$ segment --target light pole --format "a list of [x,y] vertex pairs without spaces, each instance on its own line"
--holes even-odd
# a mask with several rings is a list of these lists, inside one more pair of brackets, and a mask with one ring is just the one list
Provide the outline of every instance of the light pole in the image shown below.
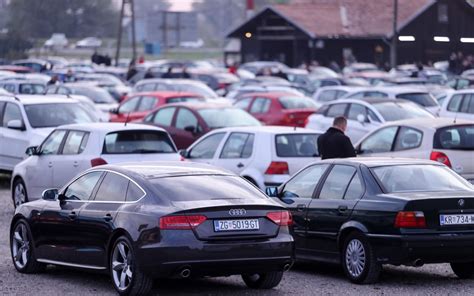
[[398,0],[393,0],[393,28],[391,44],[390,49],[390,63],[392,68],[395,68],[397,64],[397,45],[398,37],[397,26],[398,6]]

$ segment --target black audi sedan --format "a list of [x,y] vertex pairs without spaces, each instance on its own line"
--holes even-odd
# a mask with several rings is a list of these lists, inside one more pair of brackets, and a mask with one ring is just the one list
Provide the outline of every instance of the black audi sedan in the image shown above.
[[144,163],[99,166],[86,171],[74,179],[60,190],[45,190],[42,199],[21,205],[16,210],[11,224],[10,237],[12,258],[15,268],[22,273],[34,273],[42,270],[49,264],[109,272],[115,288],[120,295],[144,295],[150,290],[153,278],[204,276],[223,276],[240,274],[248,287],[266,289],[278,286],[284,271],[290,268],[293,258],[293,239],[289,230],[293,220],[289,211],[268,197],[244,179],[231,173],[206,165],[183,162]]
[[293,214],[294,224],[293,228],[297,260],[309,260],[331,262],[341,264],[346,275],[353,283],[372,283],[377,281],[383,264],[418,266],[428,263],[450,263],[453,271],[459,278],[471,278],[474,274],[474,188],[464,179],[447,167],[436,162],[408,159],[380,158],[353,158],[351,159],[326,160],[307,166],[278,188],[267,188],[268,195],[277,197]]

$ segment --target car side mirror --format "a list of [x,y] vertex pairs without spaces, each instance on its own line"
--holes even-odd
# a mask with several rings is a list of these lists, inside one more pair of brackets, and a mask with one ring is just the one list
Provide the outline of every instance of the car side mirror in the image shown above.
[[21,121],[22,120],[9,120],[7,124],[7,128],[16,130],[20,130],[22,131],[27,130]]
[[28,147],[25,152],[28,156],[38,155],[40,154],[39,151],[38,146],[30,146],[32,147]]
[[184,157],[182,158],[187,158],[188,156],[188,151],[185,149],[180,149],[178,152],[180,156]]
[[58,189],[54,189],[56,188],[52,189],[48,189],[43,191],[42,195],[42,199],[45,200],[55,200],[59,198]]
[[270,197],[277,197],[278,199],[278,187],[267,187],[265,190],[266,194]]
[[118,108],[112,108],[111,110],[110,108],[110,113],[118,115],[119,113],[119,112]]
[[365,124],[367,122],[366,117],[362,114],[358,114],[357,117],[357,121],[361,123],[361,124]]
[[192,126],[186,126],[184,129],[185,131],[190,132],[194,134],[196,131],[196,127]]

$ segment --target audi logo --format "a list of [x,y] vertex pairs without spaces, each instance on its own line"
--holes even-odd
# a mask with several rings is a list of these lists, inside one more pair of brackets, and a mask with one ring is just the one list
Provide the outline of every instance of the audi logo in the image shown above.
[[460,207],[464,207],[465,203],[465,200],[464,199],[460,199],[458,200],[458,204]]
[[246,210],[244,209],[230,209],[229,212],[230,215],[235,216],[239,216],[244,215],[246,214]]

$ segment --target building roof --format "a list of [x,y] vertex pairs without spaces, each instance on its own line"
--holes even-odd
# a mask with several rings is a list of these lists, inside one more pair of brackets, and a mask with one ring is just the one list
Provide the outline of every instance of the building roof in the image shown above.
[[[391,37],[393,30],[393,0],[379,0],[375,1],[357,0],[308,0],[304,1],[293,1],[287,4],[278,4],[264,8],[261,12],[256,14],[252,19],[256,18],[265,11],[270,10],[292,23],[313,38],[372,38]],[[398,29],[399,31],[429,7],[435,3],[435,0],[398,0]],[[240,29],[247,24],[250,20],[228,34],[228,37]]]

